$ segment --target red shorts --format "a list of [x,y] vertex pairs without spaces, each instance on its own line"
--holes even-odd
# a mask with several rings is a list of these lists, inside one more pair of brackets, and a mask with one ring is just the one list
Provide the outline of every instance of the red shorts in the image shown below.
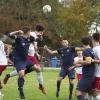
[[82,77],[82,74],[77,74],[79,73],[75,74],[77,75],[78,82]]
[[93,90],[99,92],[100,92],[100,77],[96,77],[95,81],[93,85]]
[[6,65],[0,65],[0,73],[1,73],[6,69]]
[[35,64],[40,67],[40,64],[38,60],[33,56],[28,56],[29,61],[30,60]]

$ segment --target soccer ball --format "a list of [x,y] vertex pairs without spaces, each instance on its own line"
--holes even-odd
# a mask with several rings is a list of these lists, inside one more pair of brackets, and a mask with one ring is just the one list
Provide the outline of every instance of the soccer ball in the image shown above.
[[65,0],[59,0],[60,5],[61,4],[64,4]]
[[51,6],[49,5],[44,5],[43,7],[43,11],[44,13],[51,12]]

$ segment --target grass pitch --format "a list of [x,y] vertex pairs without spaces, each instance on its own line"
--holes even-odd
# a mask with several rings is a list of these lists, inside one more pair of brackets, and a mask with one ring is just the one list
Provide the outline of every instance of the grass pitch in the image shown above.
[[[61,85],[61,89],[59,98],[56,98],[55,93],[56,95],[56,82],[59,72],[59,70],[44,70],[46,69],[43,70],[44,84],[45,86],[47,91],[47,95],[43,95],[39,89],[38,90],[38,85],[36,73],[35,71],[30,73],[25,76],[24,92],[26,97],[26,99],[24,100],[68,100],[69,88],[69,83],[67,77],[62,81]],[[17,80],[18,76],[16,76],[12,78],[8,81],[7,85],[4,86],[2,91],[4,95],[3,99],[1,100],[20,100],[18,93]],[[3,74],[0,79],[3,79],[5,74],[6,74],[12,71],[14,69],[10,68],[12,69],[6,69],[6,70]],[[73,95],[73,100],[76,100],[75,93],[76,82],[75,80],[75,85]]]

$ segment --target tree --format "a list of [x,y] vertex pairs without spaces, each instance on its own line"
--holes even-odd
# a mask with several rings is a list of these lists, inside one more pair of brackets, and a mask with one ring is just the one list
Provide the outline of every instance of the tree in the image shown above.
[[60,34],[65,37],[66,36],[69,40],[73,42],[74,41],[80,39],[80,37],[89,34],[87,33],[88,31],[87,22],[88,22],[92,19],[91,14],[91,6],[90,2],[89,2],[86,0],[71,0],[69,6],[70,7],[59,8],[57,20],[61,28],[60,29],[61,34],[60,32]]

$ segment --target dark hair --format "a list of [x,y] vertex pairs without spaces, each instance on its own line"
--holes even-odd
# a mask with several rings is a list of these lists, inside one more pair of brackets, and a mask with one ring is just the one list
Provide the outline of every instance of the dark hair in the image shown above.
[[62,37],[62,40],[68,40],[67,37]]
[[25,33],[29,32],[31,29],[27,26],[26,26],[22,28],[22,31]]
[[37,25],[36,27],[36,31],[41,32],[39,31],[44,31],[44,27],[41,25]]
[[99,42],[100,38],[100,34],[98,33],[94,33],[92,36],[92,37],[94,40]]
[[83,37],[81,40],[82,44],[85,45],[90,45],[91,44],[91,40],[90,37]]

